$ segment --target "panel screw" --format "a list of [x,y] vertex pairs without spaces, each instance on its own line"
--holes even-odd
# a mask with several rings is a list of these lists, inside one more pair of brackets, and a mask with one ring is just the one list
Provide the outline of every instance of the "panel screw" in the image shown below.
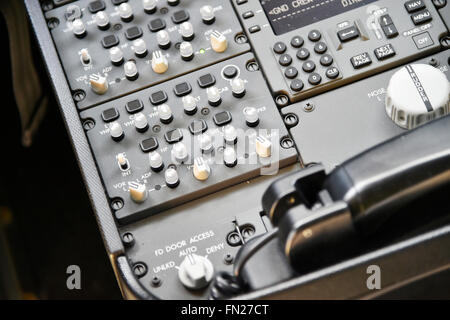
[[161,286],[162,281],[161,278],[157,277],[159,276],[154,276],[151,281],[151,285],[156,288],[157,287]]
[[299,120],[296,114],[292,113],[288,113],[290,114],[285,115],[284,119],[285,125],[289,128],[295,127],[298,124]]
[[128,247],[132,247],[134,245],[135,241],[133,234],[129,232],[127,232],[122,236],[122,240],[125,246]]
[[43,10],[44,11],[48,11],[53,9],[54,7],[53,2],[49,0],[45,1],[43,1],[41,5],[41,6]]
[[57,27],[58,27],[59,23],[59,19],[55,18],[50,18],[47,22],[47,24],[49,28],[49,29],[53,29]]
[[224,260],[225,264],[230,265],[233,263],[234,259],[232,254],[228,253],[227,252],[224,256]]
[[280,142],[281,147],[284,149],[289,149],[294,147],[294,141],[289,137],[284,137]]
[[73,95],[73,99],[77,102],[79,102],[85,99],[86,95],[84,91],[80,89],[81,90],[76,90]]
[[207,107],[201,109],[201,114],[204,115],[208,115],[210,112],[209,108],[205,108]]
[[235,247],[235,246],[239,246],[241,243],[241,239],[238,233],[234,231],[234,232],[229,233],[227,237],[227,241],[229,245]]
[[152,127],[152,131],[155,133],[159,133],[161,130],[161,126],[159,125],[155,125]]
[[249,225],[243,228],[241,232],[242,235],[246,240],[253,236],[255,233],[256,232],[254,227]]
[[145,264],[140,262],[136,264],[135,264],[133,268],[133,271],[136,277],[137,276],[139,278],[143,277],[147,272],[147,268]]
[[450,48],[450,36],[447,36],[443,37],[440,41],[441,46],[445,49],[446,49]]
[[258,63],[254,61],[249,61],[251,62],[247,63],[246,67],[248,71],[253,72],[259,71],[259,67]]
[[86,119],[83,123],[83,128],[87,131],[88,131],[94,128],[95,126],[95,121],[92,119]]
[[113,25],[113,30],[118,31],[122,29],[122,24],[118,23]]
[[305,104],[303,108],[305,112],[310,112],[314,111],[315,107],[313,103],[309,102]]
[[289,101],[289,100],[288,96],[284,95],[278,95],[275,99],[275,103],[276,103],[278,107],[284,107],[288,105]]
[[163,14],[167,14],[169,10],[167,7],[163,7],[160,9],[160,13]]
[[235,38],[235,42],[238,44],[242,44],[247,43],[248,40],[245,34],[239,33],[241,34],[236,35]]
[[447,2],[447,0],[433,0],[433,2],[434,6],[438,9],[440,9],[446,6]]
[[118,198],[111,200],[111,205],[112,209],[117,210],[115,211],[122,209],[124,205],[123,200],[119,198]]

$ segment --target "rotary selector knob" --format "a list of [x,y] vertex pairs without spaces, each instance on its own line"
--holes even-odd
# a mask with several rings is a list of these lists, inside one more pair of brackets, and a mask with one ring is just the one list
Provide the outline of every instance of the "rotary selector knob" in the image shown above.
[[211,173],[211,171],[210,167],[206,161],[201,157],[199,157],[194,160],[194,164],[193,173],[195,178],[200,181],[204,181],[208,179]]
[[209,87],[207,90],[207,95],[209,104],[212,106],[216,106],[220,105],[222,101],[221,96],[220,90],[217,87],[213,86],[214,87]]
[[133,182],[129,184],[129,190],[130,196],[133,201],[137,203],[141,203],[145,201],[147,198],[148,194],[147,189],[145,184],[141,184]]
[[173,114],[171,109],[167,104],[163,104],[158,106],[158,114],[161,122],[165,124],[169,124],[173,119]]
[[267,158],[271,157],[272,149],[272,144],[270,140],[263,136],[258,136],[256,139],[256,152],[260,158]]
[[194,57],[194,50],[191,43],[185,41],[180,44],[180,54],[181,58],[185,61],[191,61]]
[[226,144],[233,145],[237,143],[237,131],[234,126],[230,125],[227,125],[224,129],[224,139],[226,143]]
[[110,131],[111,138],[116,141],[120,141],[124,136],[124,132],[122,126],[117,122],[112,122],[109,127]]
[[238,161],[237,160],[237,155],[235,149],[232,147],[229,146],[224,149],[224,163],[226,166],[231,168],[232,167],[236,166]]
[[232,92],[234,97],[239,98],[243,98],[241,97],[245,96],[246,90],[245,81],[239,78],[236,78],[231,81]]
[[89,82],[92,90],[97,94],[101,95],[105,94],[108,90],[109,87],[108,82],[106,77],[96,74],[90,75]]
[[186,257],[180,265],[178,273],[179,279],[183,285],[189,289],[193,289],[193,290],[205,288],[212,280],[214,273],[214,269],[213,265],[209,259],[195,254],[193,254]]
[[198,139],[200,146],[201,151],[204,153],[211,153],[214,149],[214,147],[212,139],[210,135],[206,133],[199,136]]
[[228,46],[227,37],[218,31],[214,31],[211,35],[210,38],[211,46],[214,51],[218,53],[222,53],[226,51]]
[[450,105],[449,101],[450,93],[450,84],[445,75],[440,70],[429,65],[421,64],[412,64],[404,67],[395,73],[390,80],[386,96],[386,111],[389,117],[399,126],[405,129],[412,129],[434,119],[447,115],[450,111]]
[[161,52],[162,51],[154,51],[152,57],[152,68],[154,72],[158,74],[162,74],[166,72],[167,71],[169,67],[169,63],[167,59]]
[[246,123],[249,127],[256,127],[259,123],[259,117],[257,109],[253,107],[245,107],[243,111],[245,117]]

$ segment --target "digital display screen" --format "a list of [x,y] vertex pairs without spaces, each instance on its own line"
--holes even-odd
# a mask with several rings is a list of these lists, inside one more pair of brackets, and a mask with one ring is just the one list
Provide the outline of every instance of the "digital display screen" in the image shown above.
[[280,35],[337,15],[377,1],[378,0],[260,0],[262,6],[275,34]]

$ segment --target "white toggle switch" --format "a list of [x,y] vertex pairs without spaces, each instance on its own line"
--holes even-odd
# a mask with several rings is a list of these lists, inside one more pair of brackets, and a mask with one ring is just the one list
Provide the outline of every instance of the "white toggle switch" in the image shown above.
[[92,90],[96,93],[100,95],[105,94],[108,90],[109,86],[107,80],[107,78],[97,74],[94,74],[90,76],[90,85]]
[[120,170],[125,171],[129,170],[130,167],[129,162],[125,155],[126,154],[121,153],[117,155],[117,159]]
[[154,72],[158,74],[162,74],[166,72],[167,71],[169,67],[169,63],[167,59],[164,55],[162,55],[161,51],[155,51],[154,53],[153,51],[152,62],[152,68]]
[[237,143],[237,131],[234,126],[230,125],[226,125],[224,129],[224,139],[226,143],[226,144],[233,145]]
[[145,12],[151,14],[155,12],[156,12],[157,6],[157,0],[143,0],[142,3],[143,7]]
[[253,107],[245,107],[243,111],[246,121],[247,125],[250,127],[254,127],[258,125],[259,123],[259,117],[257,109]]
[[204,257],[194,254],[185,257],[178,270],[178,276],[181,283],[187,288],[192,290],[196,290],[205,288],[212,281],[214,274],[214,266],[208,258]]
[[204,181],[208,179],[211,173],[211,171],[210,167],[206,161],[201,157],[199,157],[194,160],[194,164],[193,173],[195,178],[200,181]]
[[173,168],[170,168],[165,171],[165,181],[167,186],[171,188],[174,188],[178,186],[180,182],[179,179],[177,171]]
[[232,92],[234,97],[238,98],[242,98],[245,94],[246,92],[245,81],[239,78],[236,78],[231,81]]
[[161,122],[165,124],[166,124],[170,123],[173,119],[173,114],[171,109],[167,104],[163,104],[158,106],[158,114]]
[[198,141],[200,146],[201,151],[204,153],[211,153],[214,149],[213,142],[211,136],[208,134],[203,134],[198,137]]
[[147,55],[147,47],[145,41],[142,39],[138,39],[134,41],[133,42],[133,48],[136,56],[139,57],[143,57]]
[[207,95],[209,104],[212,106],[216,106],[220,105],[221,101],[221,94],[218,88],[214,86],[213,87],[209,87],[207,90]]
[[91,60],[91,57],[87,49],[82,49],[80,50],[81,60],[84,65],[86,65],[90,64]]
[[206,5],[200,8],[200,12],[203,22],[208,25],[214,23],[215,19],[215,14],[212,6],[208,5]]
[[124,132],[122,126],[117,122],[112,122],[109,126],[111,138],[116,141],[117,141],[121,140],[124,136]]
[[134,123],[135,127],[138,132],[145,132],[148,128],[149,127],[147,118],[146,117],[142,112],[135,114],[134,119]]
[[184,41],[190,41],[194,39],[195,35],[193,25],[189,22],[185,22],[180,25],[180,32]]
[[182,42],[180,45],[180,52],[181,58],[185,61],[191,61],[194,57],[194,50],[191,43],[189,42]]
[[157,42],[158,44],[161,49],[167,49],[170,47],[171,43],[171,41],[169,33],[165,30],[161,30],[156,33]]
[[103,11],[100,11],[96,13],[94,18],[97,25],[101,30],[104,30],[108,28],[110,23],[108,14]]
[[145,184],[141,184],[134,182],[130,183],[129,184],[129,190],[130,196],[133,201],[137,203],[141,203],[145,201],[147,199],[148,193]]
[[137,67],[135,62],[133,61],[127,61],[124,65],[124,72],[127,79],[133,81],[137,79],[139,75]]
[[214,31],[211,35],[210,38],[211,45],[213,50],[218,53],[222,53],[226,51],[228,46],[227,39],[223,34],[218,31]]
[[84,37],[86,34],[86,29],[84,24],[82,20],[80,19],[75,19],[72,23],[72,30],[75,36],[80,37]]
[[185,113],[189,115],[195,114],[197,110],[197,103],[195,99],[192,95],[187,95],[182,98],[183,105]]
[[131,6],[127,3],[122,3],[118,8],[121,19],[126,22],[132,20],[133,16],[133,11]]
[[188,156],[188,152],[186,147],[183,143],[179,142],[174,145],[171,152],[172,160],[175,162],[182,163],[187,160]]
[[119,65],[123,63],[124,59],[123,53],[121,49],[117,47],[114,47],[109,50],[111,63],[112,62],[115,65]]
[[271,156],[271,153],[272,145],[271,141],[267,139],[268,138],[262,136],[258,136],[256,139],[256,153],[262,158],[267,158]]
[[237,157],[235,149],[233,147],[227,146],[229,147],[226,147],[223,153],[224,159],[224,164],[228,167],[233,167],[237,165]]
[[149,154],[150,166],[153,171],[158,172],[162,170],[164,166],[162,157],[161,156],[158,152],[153,152]]

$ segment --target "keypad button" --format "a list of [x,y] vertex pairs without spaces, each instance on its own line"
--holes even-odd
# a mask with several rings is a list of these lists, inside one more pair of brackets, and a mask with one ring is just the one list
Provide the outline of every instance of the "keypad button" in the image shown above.
[[105,1],[99,0],[91,2],[90,2],[88,6],[89,11],[94,14],[100,11],[105,10],[106,6],[104,2]]
[[320,64],[323,66],[330,66],[333,62],[333,57],[330,55],[328,54],[326,54],[322,56],[320,60]]
[[144,140],[140,143],[140,147],[143,152],[148,153],[157,149],[159,145],[157,139],[152,137],[151,138]]
[[167,142],[167,143],[172,144],[179,142],[183,139],[183,134],[181,130],[179,129],[175,129],[165,133],[165,138]]
[[335,67],[331,67],[326,70],[326,76],[330,79],[336,79],[339,75],[340,74],[339,70]]
[[102,114],[102,118],[104,122],[111,122],[119,118],[120,115],[117,109],[115,108],[110,108],[108,109],[103,111]]
[[392,57],[396,55],[396,53],[392,45],[391,44],[387,44],[387,45],[382,46],[374,50],[375,55],[377,58],[377,59],[381,61]]
[[213,75],[209,74],[207,74],[202,76],[198,79],[198,83],[201,88],[207,88],[213,86],[216,82],[216,81]]
[[293,79],[297,77],[298,75],[298,70],[294,67],[288,67],[285,71],[285,76],[290,79]]
[[291,56],[287,54],[284,54],[280,56],[279,60],[279,64],[283,66],[289,66],[292,62],[292,58]]
[[317,85],[321,83],[322,79],[322,77],[317,73],[313,73],[309,76],[308,81],[311,85]]
[[278,42],[274,44],[273,51],[277,54],[282,54],[286,52],[287,48],[287,46],[282,42]]
[[397,37],[398,35],[399,34],[397,29],[394,24],[389,25],[384,27],[382,27],[382,29],[387,38],[389,39]]
[[301,80],[297,79],[296,79],[292,81],[290,85],[291,90],[295,92],[299,92],[304,88],[304,84]]
[[298,59],[303,60],[305,60],[309,58],[310,54],[309,50],[305,48],[302,48],[298,50],[296,55]]
[[184,10],[180,10],[180,11],[175,12],[172,17],[172,21],[176,24],[180,24],[188,20],[189,20],[190,17],[188,13]]
[[315,30],[313,30],[309,32],[308,37],[310,41],[316,42],[320,40],[322,36],[320,32],[321,31]]
[[119,43],[119,39],[117,36],[113,35],[107,35],[109,36],[105,36],[102,40],[102,46],[107,49],[111,48],[118,45]]
[[423,49],[431,46],[434,45],[434,42],[428,32],[425,32],[423,33],[413,37],[413,40],[416,45],[417,48],[419,49]]
[[415,12],[426,8],[426,6],[423,0],[410,0],[412,1],[408,1],[404,4],[406,9],[408,12],[409,13],[413,13]]
[[165,21],[159,18],[158,18],[151,21],[150,22],[148,26],[149,26],[150,31],[155,32],[162,30],[166,27],[166,25]]
[[207,131],[209,129],[205,120],[195,120],[189,125],[189,129],[192,135],[198,135]]
[[350,27],[345,29],[338,32],[338,36],[340,41],[342,42],[346,42],[354,39],[359,37],[359,33],[358,29],[354,26],[352,26]]
[[152,93],[150,97],[150,101],[154,106],[159,105],[165,103],[168,99],[168,98],[167,94],[163,91],[158,91],[153,93]]
[[137,99],[132,101],[131,101],[126,104],[126,109],[128,113],[132,114],[142,111],[144,107],[143,102]]
[[326,52],[328,48],[327,49],[327,45],[323,42],[318,42],[314,47],[314,51],[319,54],[322,54]]
[[217,126],[223,126],[231,122],[232,121],[232,117],[230,113],[231,112],[225,111],[218,113],[212,118]]
[[304,43],[304,39],[300,36],[295,36],[291,39],[291,43],[290,41],[292,47],[297,48],[298,48],[302,47]]
[[432,16],[430,12],[427,10],[423,10],[412,15],[411,18],[414,24],[416,25],[420,25],[428,22],[432,20]]
[[229,66],[224,69],[223,74],[226,78],[231,79],[236,77],[238,73],[238,69],[234,66]]
[[125,31],[125,35],[128,40],[134,40],[141,37],[143,34],[143,32],[141,28],[137,26],[135,26],[130,28]]
[[314,62],[310,60],[309,60],[305,62],[302,67],[303,70],[308,73],[313,72],[316,68],[316,66]]
[[182,97],[191,93],[192,89],[191,85],[187,82],[182,82],[184,83],[177,84],[174,89],[174,93],[179,97]]
[[379,20],[380,24],[380,26],[385,27],[383,26],[387,26],[393,24],[393,21],[391,17],[389,17],[391,16],[387,14],[382,16],[381,16]]
[[372,62],[372,61],[369,54],[366,52],[367,53],[362,53],[351,58],[351,62],[353,66],[355,69],[359,69],[366,66],[370,65]]

